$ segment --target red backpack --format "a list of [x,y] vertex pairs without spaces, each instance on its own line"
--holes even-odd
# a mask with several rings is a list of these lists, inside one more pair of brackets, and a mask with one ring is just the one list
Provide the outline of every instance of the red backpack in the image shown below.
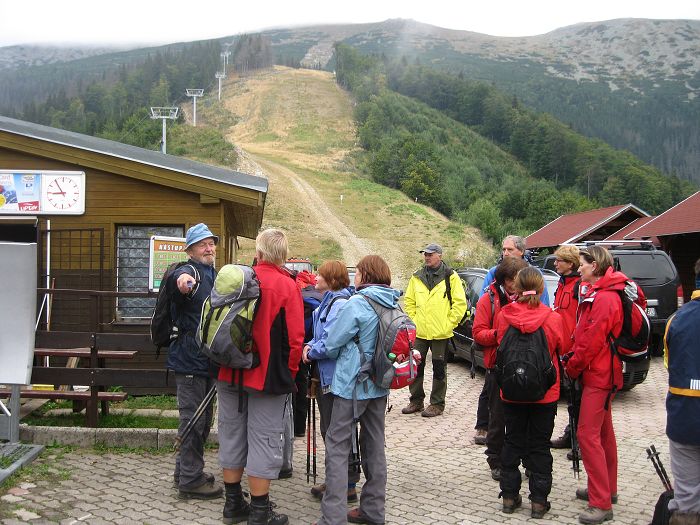
[[649,342],[651,329],[649,319],[646,312],[646,298],[639,284],[627,279],[624,290],[617,290],[622,303],[623,315],[623,324],[620,334],[616,338],[610,335],[611,346],[622,361],[638,361],[649,358]]
[[420,352],[414,349],[416,336],[416,329],[415,325],[408,315],[404,313],[400,306],[396,308],[388,308],[378,303],[365,295],[361,295],[371,306],[379,318],[379,323],[376,343],[374,353],[371,361],[361,361],[361,368],[358,377],[358,383],[370,378],[379,388],[392,389],[402,388],[412,383],[417,376],[418,365],[421,360]]

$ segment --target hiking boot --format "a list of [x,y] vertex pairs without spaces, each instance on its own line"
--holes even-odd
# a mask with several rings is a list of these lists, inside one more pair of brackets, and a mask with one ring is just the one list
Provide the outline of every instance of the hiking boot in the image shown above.
[[560,449],[571,448],[571,437],[569,432],[565,432],[561,436],[557,438],[550,441],[551,448]]
[[251,501],[250,506],[250,513],[248,517],[247,525],[288,525],[289,521],[287,515],[277,513],[273,511],[274,504],[270,502],[268,497],[266,501],[262,504],[257,504]]
[[223,524],[230,525],[236,523],[241,523],[247,521],[250,511],[250,504],[245,500],[240,483],[225,484],[225,502],[223,510]]
[[421,412],[421,416],[424,417],[433,417],[438,416],[443,414],[444,408],[437,405],[430,404],[426,409]]
[[384,525],[384,522],[375,522],[371,521],[363,514],[359,508],[351,509],[347,514],[347,522],[352,523],[370,525]]
[[[317,499],[322,499],[326,489],[326,483],[317,485],[311,488],[310,493]],[[347,503],[356,502],[358,499],[357,489],[354,487],[352,487],[347,489]]]
[[579,522],[583,524],[590,525],[595,525],[603,523],[604,521],[613,520],[613,510],[611,509],[606,510],[595,507],[588,506],[586,510],[579,514]]
[[496,467],[491,469],[491,475],[492,479],[496,481],[500,481],[501,477],[501,469],[498,467]]
[[222,495],[223,491],[222,487],[212,482],[206,481],[206,482],[196,487],[186,489],[180,488],[179,493],[179,498],[184,499],[214,499],[219,497]]
[[502,512],[507,514],[511,514],[518,508],[522,505],[522,497],[518,493],[514,498],[510,498],[503,495]]
[[279,474],[278,475],[278,479],[287,479],[292,477],[293,475],[293,469],[289,468],[291,469],[286,469],[280,470]]
[[411,401],[407,406],[402,409],[402,414],[412,414],[423,410],[424,406],[423,402],[415,402]]
[[473,440],[476,445],[486,445],[487,431],[486,429],[477,429],[474,436]]
[[[213,483],[214,483],[215,479],[215,477],[212,473],[203,472],[203,476],[204,476],[206,482]],[[174,474],[173,477],[173,485],[175,488],[179,488],[179,476]]]
[[672,513],[669,521],[669,525],[700,525],[700,513],[692,512],[681,512],[677,510]]
[[[576,491],[576,498],[580,500],[589,501],[589,499],[588,488],[577,488]],[[613,494],[612,496],[611,494],[611,501],[613,504],[617,504],[618,500],[618,496],[617,494]]]
[[531,517],[537,519],[543,518],[546,513],[552,508],[550,502],[540,503],[535,502],[531,502]]

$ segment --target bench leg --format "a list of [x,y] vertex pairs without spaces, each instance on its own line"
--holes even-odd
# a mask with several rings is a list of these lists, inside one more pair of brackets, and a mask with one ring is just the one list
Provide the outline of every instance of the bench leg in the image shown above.
[[98,392],[97,387],[91,387],[91,396],[90,400],[87,405],[86,412],[86,423],[89,428],[96,428],[98,425]]

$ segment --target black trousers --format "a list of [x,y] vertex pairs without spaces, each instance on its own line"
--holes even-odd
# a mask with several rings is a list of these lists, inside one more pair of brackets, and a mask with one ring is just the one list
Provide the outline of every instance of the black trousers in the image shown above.
[[500,396],[500,390],[492,369],[487,370],[485,380],[488,399],[488,411],[489,417],[488,421],[487,442],[487,447],[485,451],[490,469],[501,468],[501,457],[504,441],[505,427],[503,411],[503,403]]
[[300,360],[298,373],[295,378],[295,383],[297,388],[297,392],[293,394],[294,431],[294,435],[305,435],[306,431],[307,405],[307,397],[309,378],[309,367]]
[[557,407],[556,403],[541,404],[533,403],[513,403],[503,402],[503,409],[505,424],[505,440],[501,457],[501,472],[500,487],[502,496],[512,498],[519,493],[521,484],[521,475],[518,467],[521,462],[530,473],[529,480],[530,498],[533,502],[546,503],[552,484],[552,467],[553,461],[550,449],[550,440],[552,435]]
[[489,422],[489,398],[486,379],[485,381],[478,399],[475,430],[487,430]]

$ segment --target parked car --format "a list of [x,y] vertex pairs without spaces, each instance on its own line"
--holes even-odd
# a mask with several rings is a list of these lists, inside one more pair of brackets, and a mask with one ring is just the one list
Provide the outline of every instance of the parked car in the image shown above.
[[[601,242],[597,243],[608,248],[613,257],[615,268],[634,280],[643,290],[647,299],[647,312],[651,325],[650,351],[654,355],[661,355],[663,336],[667,320],[683,303],[683,292],[678,273],[672,260],[665,252],[654,247],[652,243],[643,241],[631,244],[614,244]],[[638,363],[623,363],[624,389],[629,389],[645,380],[649,368],[649,360]],[[535,263],[546,269],[554,267],[554,255],[535,258]],[[581,247],[593,244],[592,242],[579,245]]]
[[[470,267],[456,270],[464,286],[467,300],[467,319],[463,326],[456,327],[453,342],[447,353],[447,360],[452,361],[456,356],[470,362],[472,361],[471,348],[473,342],[472,331],[473,317],[476,311],[476,305],[479,299],[485,278],[488,270],[483,268],[474,268]],[[543,275],[550,299],[550,303],[552,303],[559,279],[558,273],[550,270],[542,270]],[[474,356],[475,365],[483,370],[483,352],[475,349]]]

